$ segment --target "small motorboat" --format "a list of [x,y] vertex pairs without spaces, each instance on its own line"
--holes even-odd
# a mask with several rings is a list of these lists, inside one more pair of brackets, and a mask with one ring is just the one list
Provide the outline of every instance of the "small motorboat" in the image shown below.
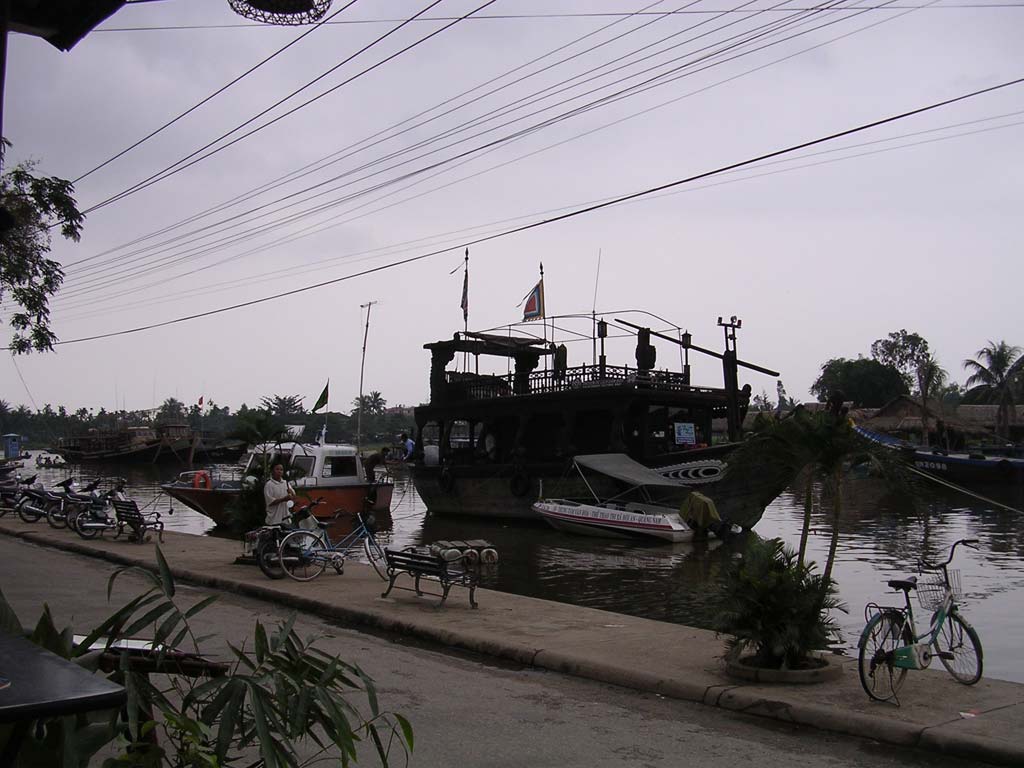
[[623,454],[600,454],[574,457],[573,464],[593,494],[593,490],[583,470],[590,469],[620,482],[626,487],[613,498],[601,500],[595,493],[592,502],[566,499],[541,499],[533,504],[533,510],[553,527],[566,532],[607,538],[654,538],[674,543],[706,539],[710,535],[718,535],[732,528],[720,520],[713,501],[700,493],[691,492],[680,509],[657,503],[651,496],[659,490],[678,491],[682,483],[654,472]]

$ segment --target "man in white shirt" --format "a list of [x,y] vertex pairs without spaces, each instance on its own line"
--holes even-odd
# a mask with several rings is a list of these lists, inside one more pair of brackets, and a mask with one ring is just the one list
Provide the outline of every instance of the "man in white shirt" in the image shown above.
[[282,524],[290,521],[290,510],[288,502],[294,502],[296,495],[293,487],[284,480],[284,466],[280,463],[276,463],[272,468],[272,476],[264,485],[264,496],[266,508],[266,516],[265,523],[269,525]]
[[412,460],[415,447],[415,442],[411,439],[407,433],[402,433],[401,438],[402,444],[404,448],[405,454],[403,458],[407,462]]

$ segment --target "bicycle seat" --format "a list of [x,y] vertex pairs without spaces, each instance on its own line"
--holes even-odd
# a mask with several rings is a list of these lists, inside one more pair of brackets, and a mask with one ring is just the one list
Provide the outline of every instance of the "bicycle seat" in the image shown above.
[[905,592],[908,592],[917,588],[917,576],[913,576],[903,580],[891,580],[887,582],[889,587],[895,590],[901,590]]

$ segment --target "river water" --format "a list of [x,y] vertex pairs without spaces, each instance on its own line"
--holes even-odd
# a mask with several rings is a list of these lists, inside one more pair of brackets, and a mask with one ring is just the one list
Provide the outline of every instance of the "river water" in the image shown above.
[[[954,567],[961,569],[964,593],[963,612],[980,633],[984,649],[986,677],[1024,682],[1024,533],[1024,517],[955,492],[924,489],[913,496],[892,492],[877,479],[851,479],[845,487],[841,534],[834,575],[849,613],[837,613],[845,647],[855,648],[866,603],[899,604],[903,596],[886,591],[885,580],[913,575],[919,558],[945,559],[952,542],[967,537],[980,539],[979,551],[958,548]],[[552,530],[542,523],[445,518],[428,514],[403,466],[396,471],[391,520],[383,518],[379,537],[383,545],[397,547],[449,539],[486,539],[499,550],[500,563],[483,585],[502,591],[711,629],[717,608],[715,597],[724,570],[743,548],[743,538],[700,545],[649,545],[574,536]],[[210,520],[161,494],[158,483],[172,479],[177,470],[164,466],[121,465],[39,470],[41,479],[47,486],[73,473],[85,482],[98,475],[127,477],[131,494],[141,505],[150,504],[164,512],[167,530],[219,536]],[[798,542],[803,513],[803,497],[789,489],[770,506],[754,531],[763,538],[779,537],[795,548]],[[815,509],[810,557],[823,564],[832,532],[829,513]],[[999,500],[1022,509],[1021,494],[1016,490],[998,496]]]

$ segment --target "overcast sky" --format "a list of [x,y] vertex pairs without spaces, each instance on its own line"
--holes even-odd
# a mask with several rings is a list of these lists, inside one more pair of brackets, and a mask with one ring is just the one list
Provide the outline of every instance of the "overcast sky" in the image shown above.
[[[362,53],[357,52],[428,5],[428,1],[333,2],[334,23],[324,25],[169,128],[75,184],[83,210],[121,194],[256,117],[214,149],[323,93],[323,97],[199,162],[88,215],[80,244],[55,241],[54,254],[68,273],[62,293],[52,301],[53,327],[62,341],[110,333],[201,313],[344,277],[451,246],[446,253],[268,302],[152,330],[63,346],[17,359],[27,392],[12,361],[0,365],[0,397],[16,404],[149,408],[171,395],[191,404],[201,396],[233,408],[271,394],[300,394],[310,408],[329,377],[332,410],[346,410],[357,393],[365,304],[372,301],[364,390],[380,390],[390,404],[418,404],[428,398],[429,355],[421,346],[462,329],[462,244],[596,202],[685,178],[1024,76],[1024,8],[910,1],[832,4],[841,10],[813,13],[808,3],[500,0],[467,18],[367,73],[360,73],[485,3],[446,0]],[[695,345],[723,348],[717,316],[740,316],[739,357],[780,371],[789,394],[803,400],[826,359],[867,355],[872,341],[902,327],[922,334],[954,380],[963,381],[962,361],[993,339],[1023,345],[1021,201],[1024,197],[1024,84],[641,199],[474,245],[470,249],[469,329],[496,329],[521,319],[520,301],[544,271],[548,314],[590,313],[596,311],[662,330],[689,328]],[[249,25],[221,0],[166,0],[128,5],[66,54],[33,37],[10,36],[3,131],[14,144],[8,163],[34,157],[43,173],[75,180],[201,101],[308,29]],[[720,367],[694,356],[696,382],[721,387]],[[608,344],[609,361],[634,364],[631,339]],[[679,350],[660,341],[657,366],[679,370]],[[745,372],[740,381],[774,396],[774,378]],[[591,363],[591,342],[570,343],[570,364]],[[557,328],[589,333],[589,325],[558,320]],[[323,74],[318,82],[275,108],[276,103]],[[628,89],[578,114],[565,113]]]

